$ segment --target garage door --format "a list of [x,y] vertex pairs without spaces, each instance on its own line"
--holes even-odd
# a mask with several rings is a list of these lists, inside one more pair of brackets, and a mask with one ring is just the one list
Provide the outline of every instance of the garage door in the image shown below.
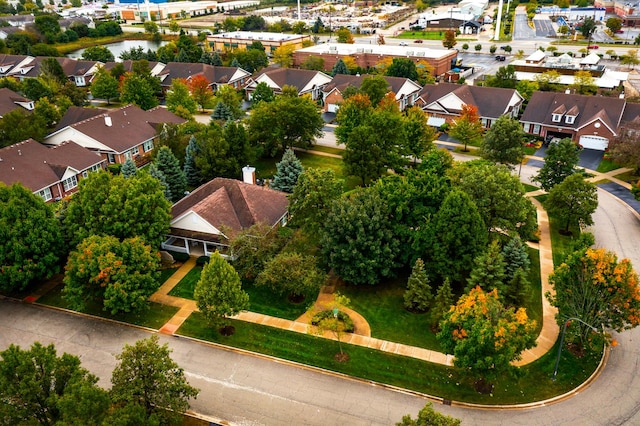
[[331,113],[335,113],[338,111],[339,107],[337,104],[328,104],[327,111],[327,112]]
[[579,143],[583,148],[588,149],[599,150],[604,151],[608,146],[608,139],[603,137],[586,135],[580,137]]

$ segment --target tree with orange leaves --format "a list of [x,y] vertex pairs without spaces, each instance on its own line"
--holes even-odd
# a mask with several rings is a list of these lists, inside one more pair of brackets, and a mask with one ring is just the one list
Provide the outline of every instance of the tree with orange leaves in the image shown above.
[[466,153],[468,144],[477,145],[482,139],[483,130],[478,113],[477,107],[473,105],[465,104],[462,108],[461,114],[459,118],[455,119],[453,124],[449,132],[450,135],[464,145],[464,150]]
[[[638,276],[628,259],[618,260],[615,253],[602,249],[587,248],[574,252],[554,272],[549,278],[549,282],[555,286],[555,295],[546,294],[552,305],[558,307],[559,312],[556,318],[559,324],[563,325],[567,318],[575,317],[595,327],[604,327],[618,331],[634,328],[640,324],[640,290],[638,286]],[[574,326],[567,328],[567,336],[577,338],[579,343],[584,345],[592,329],[577,321]]]
[[194,75],[188,80],[188,84],[189,90],[193,98],[200,107],[203,111],[205,106],[213,97],[213,93],[209,85],[210,85],[209,81],[205,77],[201,75]]
[[508,309],[501,303],[496,289],[490,292],[484,292],[480,287],[476,287],[468,293],[462,296],[441,321],[441,331],[436,335],[445,352],[455,355],[454,365],[471,375],[475,380],[476,391],[489,393],[492,389],[492,381],[505,373],[513,372],[516,368],[510,363],[521,358],[521,352],[536,345],[536,322],[529,319],[524,308]]

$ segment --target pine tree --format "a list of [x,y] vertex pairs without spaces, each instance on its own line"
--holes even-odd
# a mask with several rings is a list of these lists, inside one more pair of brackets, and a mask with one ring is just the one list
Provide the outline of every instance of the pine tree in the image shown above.
[[201,63],[212,65],[212,56],[211,52],[209,52],[203,51],[199,61]]
[[509,281],[509,285],[505,295],[506,306],[522,307],[528,299],[530,295],[530,287],[527,275],[521,267],[515,271],[512,279]]
[[180,49],[180,50],[176,56],[175,61],[176,62],[191,62],[189,57],[185,50],[184,49]]
[[233,58],[233,59],[230,64],[230,67],[234,67],[241,68],[241,64],[240,63],[237,59],[238,58]]
[[199,186],[202,181],[201,175],[196,165],[196,158],[198,151],[198,145],[196,139],[192,135],[186,148],[186,153],[183,171],[188,185],[194,187]]
[[158,169],[154,163],[152,163],[149,168],[149,174],[160,182],[164,189],[164,197],[171,201],[171,193],[164,174],[160,171]]
[[287,149],[284,153],[281,161],[276,164],[277,172],[274,176],[274,179],[271,184],[271,188],[284,192],[292,193],[299,176],[303,171],[303,167],[299,159],[295,155],[294,151],[291,149]]
[[502,253],[505,264],[505,282],[510,282],[514,277],[517,271],[521,268],[525,274],[529,271],[530,262],[526,248],[521,239],[517,236],[511,240],[502,248]]
[[211,57],[210,64],[214,66],[222,66],[223,64],[222,60],[218,52],[214,52],[212,56]]
[[454,297],[449,278],[446,278],[443,283],[437,291],[435,296],[430,314],[430,319],[432,327],[439,328],[439,324],[446,312],[448,312],[454,303]]
[[134,161],[130,158],[125,161],[121,168],[121,173],[125,178],[129,178],[135,176],[137,172],[137,168]]
[[477,286],[481,287],[485,292],[489,292],[497,287],[499,296],[503,299],[506,292],[505,277],[505,263],[497,241],[493,241],[486,252],[477,256],[474,262],[474,267],[467,281],[467,285],[465,289],[465,293],[469,293],[469,291]]
[[350,73],[346,65],[342,59],[339,59],[334,66],[332,70],[331,75],[334,76],[338,74],[346,74],[346,75],[350,74]]
[[211,116],[212,119],[217,120],[222,120],[224,121],[233,120],[234,116],[232,111],[223,101],[219,101],[216,105]]
[[404,305],[406,309],[419,312],[425,312],[429,309],[433,298],[432,289],[429,283],[429,279],[425,270],[424,269],[424,262],[418,257],[413,267],[412,272],[407,284],[407,289],[404,294]]
[[173,202],[175,202],[182,198],[186,189],[186,178],[180,167],[179,161],[168,147],[164,146],[159,149],[158,154],[154,163],[159,171],[164,175],[169,190],[171,195],[169,199]]

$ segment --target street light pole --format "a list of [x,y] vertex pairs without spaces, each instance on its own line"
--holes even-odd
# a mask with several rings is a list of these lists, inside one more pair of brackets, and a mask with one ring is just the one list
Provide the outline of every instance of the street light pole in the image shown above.
[[571,317],[566,320],[563,326],[560,341],[558,352],[555,365],[554,372],[551,380],[555,382],[557,374],[561,355],[566,329],[570,324],[572,320],[577,321],[585,325],[590,328],[597,333],[598,329],[580,319],[575,317]]

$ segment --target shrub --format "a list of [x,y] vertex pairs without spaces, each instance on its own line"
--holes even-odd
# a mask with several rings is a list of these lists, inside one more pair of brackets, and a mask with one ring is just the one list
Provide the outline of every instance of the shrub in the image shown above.
[[[341,311],[338,311],[338,320],[343,322],[344,326],[344,331],[351,333],[354,331],[354,326],[353,322],[349,316],[345,313]],[[318,313],[314,315],[311,321],[312,325],[317,325],[324,319],[330,318],[334,315],[332,310],[326,310]]]
[[636,199],[640,201],[640,181],[636,183],[636,184],[631,186],[631,192],[634,196]]
[[200,266],[204,266],[205,264],[209,262],[210,258],[209,256],[204,255],[199,257],[196,260],[196,265]]
[[176,262],[181,262],[183,263],[187,261],[190,257],[190,255],[186,253],[184,253],[173,251],[168,251],[173,257]]
[[122,165],[123,164],[111,164],[107,166],[107,170],[113,175],[119,175],[121,171]]

